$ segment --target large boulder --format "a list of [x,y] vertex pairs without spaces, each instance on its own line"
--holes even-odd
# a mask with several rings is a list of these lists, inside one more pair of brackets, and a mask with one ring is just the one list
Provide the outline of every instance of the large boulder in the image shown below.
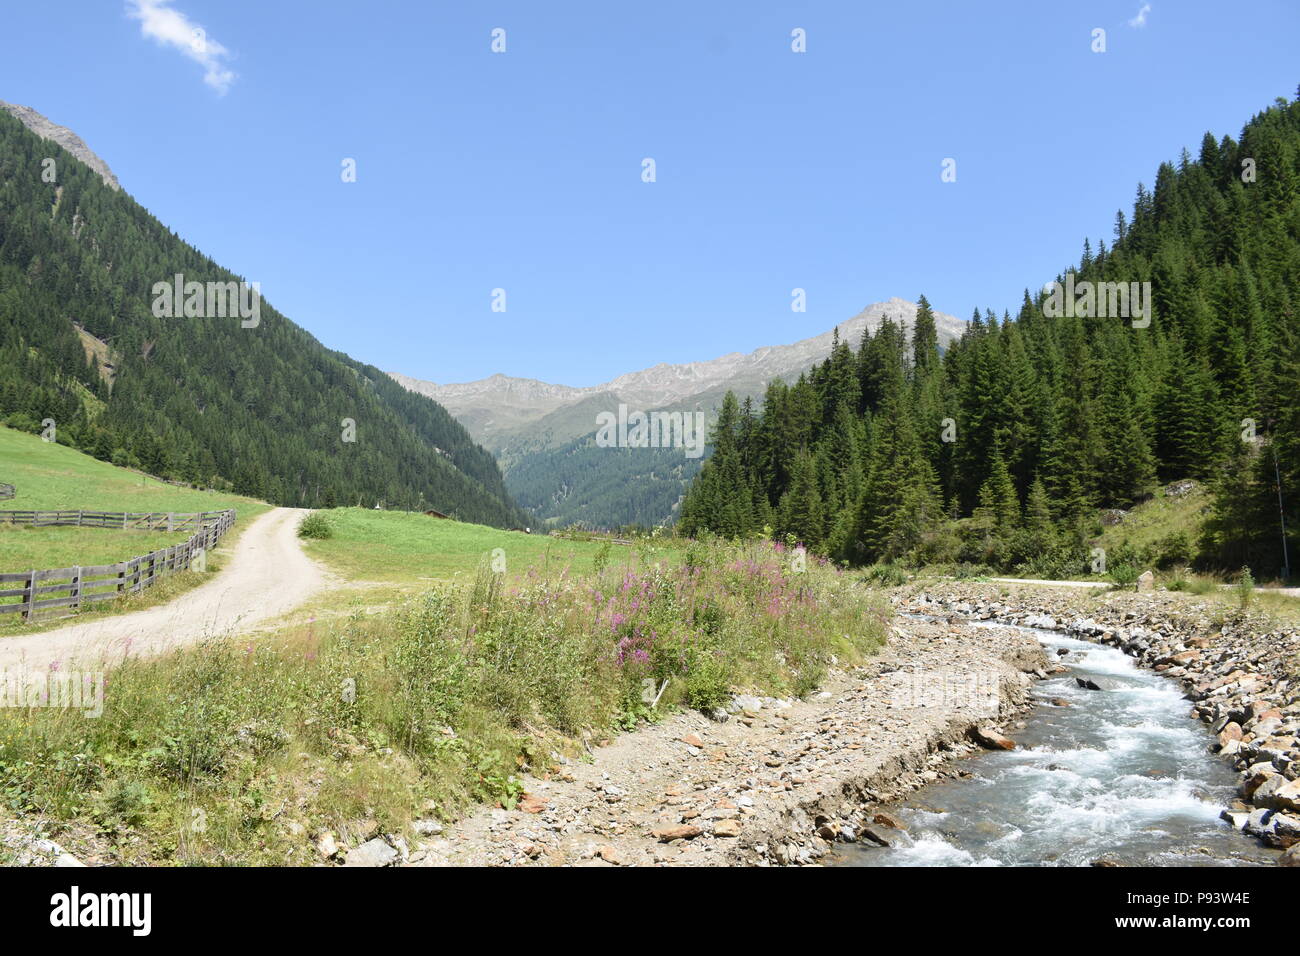
[[1278,771],[1268,762],[1258,762],[1250,766],[1245,772],[1240,791],[1245,798],[1250,799],[1265,782],[1271,778],[1279,776]]
[[346,856],[344,867],[382,867],[391,865],[399,859],[400,853],[381,838],[374,838],[349,851]]
[[1300,812],[1300,780],[1287,781],[1283,776],[1278,775],[1269,778],[1254,792],[1253,799],[1256,805],[1278,810]]

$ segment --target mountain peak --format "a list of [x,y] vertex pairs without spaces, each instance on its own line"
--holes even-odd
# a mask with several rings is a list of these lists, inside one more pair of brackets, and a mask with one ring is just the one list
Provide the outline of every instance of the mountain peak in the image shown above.
[[[576,387],[496,374],[470,383],[438,384],[391,372],[391,377],[409,390],[425,395],[445,406],[485,446],[498,452],[524,429],[530,431],[543,417],[601,394],[643,409],[663,409],[691,402],[707,394],[711,398],[729,387],[741,395],[761,396],[771,379],[796,377],[829,356],[835,333],[855,350],[864,330],[876,330],[888,318],[910,331],[919,306],[913,302],[895,297],[869,305],[834,329],[790,344],[760,347],[749,353],[733,352],[708,360],[674,364],[662,362],[594,386]],[[967,324],[955,316],[934,312],[940,345],[959,338]],[[554,439],[573,437],[572,428],[557,428],[550,431]]]
[[85,142],[72,130],[54,123],[42,114],[29,107],[0,101],[0,109],[16,118],[35,134],[60,146],[98,174],[106,185],[115,190],[121,190],[119,182],[107,164],[87,146]]

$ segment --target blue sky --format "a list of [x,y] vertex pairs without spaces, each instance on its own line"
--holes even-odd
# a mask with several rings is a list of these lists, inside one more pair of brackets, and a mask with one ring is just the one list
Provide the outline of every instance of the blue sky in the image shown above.
[[[1085,236],[1109,239],[1116,208],[1130,208],[1137,182],[1152,183],[1156,164],[1197,146],[1204,131],[1236,136],[1250,115],[1296,90],[1300,9],[1293,0],[1259,0],[1245,8],[1195,0],[788,2],[278,2],[246,0],[50,0],[5,6],[0,99],[31,106],[81,134],[138,200],[186,240],[260,285],[267,300],[327,344],[381,367],[444,383],[498,372],[584,386],[660,362],[701,360],[818,334],[881,298],[927,295],[934,306],[966,319],[973,307],[1016,308],[1023,287],[1041,284],[1076,259]],[[205,30],[203,53],[178,45],[195,26]],[[807,312],[790,311],[792,288],[806,289]],[[806,30],[807,53],[791,52],[792,29]],[[507,312],[491,312],[492,289],[505,288]],[[506,53],[490,51],[492,29],[505,29]],[[956,159],[957,182],[941,182],[941,162]],[[343,159],[356,159],[357,182],[341,182]],[[643,158],[655,159],[657,182],[642,182]],[[1106,53],[1091,51],[1096,27],[1106,29]]]

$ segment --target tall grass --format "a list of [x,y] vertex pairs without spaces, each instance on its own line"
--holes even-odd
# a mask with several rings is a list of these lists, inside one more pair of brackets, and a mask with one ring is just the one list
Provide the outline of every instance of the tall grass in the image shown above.
[[[883,641],[884,607],[878,596],[812,556],[798,562],[769,544],[692,544],[687,562],[613,566],[586,578],[534,567],[511,586],[485,556],[470,585],[437,587],[386,616],[355,619],[328,629],[312,625],[278,640],[215,640],[158,660],[128,661],[109,672],[103,717],[45,708],[0,710],[0,796],[12,811],[35,814],[93,831],[127,862],[309,862],[311,833],[328,829],[355,843],[377,828],[395,832],[429,804],[448,818],[477,801],[510,803],[519,795],[523,771],[545,772],[553,749],[580,755],[586,743],[678,705],[710,709],[738,690],[785,695],[806,694],[818,685],[833,657],[845,663],[870,653]],[[667,686],[655,710],[645,689]]]
[[1255,582],[1249,567],[1242,567],[1235,588],[1240,609],[1244,611],[1249,608],[1255,589]]

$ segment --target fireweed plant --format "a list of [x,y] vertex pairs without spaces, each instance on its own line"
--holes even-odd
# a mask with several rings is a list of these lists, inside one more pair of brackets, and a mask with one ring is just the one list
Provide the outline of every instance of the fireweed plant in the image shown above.
[[794,697],[813,691],[833,664],[850,665],[882,645],[887,607],[879,592],[827,562],[766,541],[728,542],[712,539],[661,552],[662,560],[629,559],[586,575],[535,567],[509,581],[485,559],[470,585],[441,585],[391,612],[324,625],[314,621],[273,638],[212,641],[156,659],[122,661],[109,671],[102,717],[46,707],[0,708],[0,794],[10,812],[97,840],[122,862],[313,862],[311,837],[328,830],[346,844],[360,842],[372,823],[397,833],[416,815],[455,816],[477,800],[514,805],[527,773],[552,773],[564,753],[580,759],[611,732],[680,707],[715,709],[739,691]]

